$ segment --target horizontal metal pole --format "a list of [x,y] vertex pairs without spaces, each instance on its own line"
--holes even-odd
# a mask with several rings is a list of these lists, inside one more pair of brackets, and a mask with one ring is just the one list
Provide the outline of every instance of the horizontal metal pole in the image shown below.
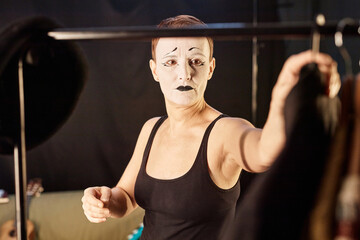
[[[159,37],[205,36],[212,37],[216,40],[251,40],[253,36],[262,39],[296,39],[307,38],[312,35],[315,29],[323,36],[333,36],[337,30],[337,22],[327,23],[323,26],[318,26],[313,22],[295,22],[277,23],[259,23],[255,26],[249,23],[218,23],[208,24],[207,28],[204,26],[170,29],[159,29],[154,26],[113,27],[79,28],[62,28],[56,29],[48,33],[49,36],[59,40],[118,40],[129,41],[127,40],[147,41]],[[343,29],[343,35],[359,36],[359,20],[355,23],[347,26]]]

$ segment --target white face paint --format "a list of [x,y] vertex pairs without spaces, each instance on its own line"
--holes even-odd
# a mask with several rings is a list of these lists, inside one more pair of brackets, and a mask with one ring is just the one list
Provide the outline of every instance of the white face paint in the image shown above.
[[200,37],[184,38],[160,38],[155,51],[156,57],[156,64],[152,59],[150,65],[155,80],[159,82],[163,94],[166,100],[179,105],[186,106],[192,105],[202,100],[203,100],[207,82],[211,78],[215,65],[215,59],[209,60],[210,50],[209,43],[205,37]]

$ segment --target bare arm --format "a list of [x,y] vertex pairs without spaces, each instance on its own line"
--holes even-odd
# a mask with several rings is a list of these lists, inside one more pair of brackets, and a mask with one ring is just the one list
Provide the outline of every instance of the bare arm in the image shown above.
[[[292,56],[286,61],[275,85],[272,92],[272,97],[268,117],[263,129],[259,129],[253,128],[251,124],[245,121],[237,120],[238,124],[230,124],[230,131],[234,137],[232,139],[238,146],[233,145],[227,149],[234,152],[233,157],[242,168],[251,172],[262,172],[269,168],[277,157],[284,147],[286,141],[284,116],[283,112],[286,98],[291,90],[298,81],[301,68],[308,63],[314,62],[318,64],[320,71],[326,75],[329,80],[331,74],[337,74],[337,71],[334,71],[337,65],[328,55],[322,53],[314,55],[311,51],[307,51]],[[235,148],[240,150],[234,150]]]
[[292,56],[286,61],[279,75],[277,82],[273,88],[272,97],[268,118],[262,131],[259,145],[260,149],[262,165],[269,167],[284,147],[286,139],[285,133],[284,110],[285,101],[292,88],[296,85],[299,79],[300,71],[304,65],[314,62],[318,64],[319,69],[326,77],[329,80],[332,74],[338,74],[336,69],[338,64],[328,55],[320,53],[316,54],[310,51],[306,51]]
[[153,118],[145,123],[139,135],[133,155],[130,161],[117,185],[113,188],[105,187],[94,187],[88,188],[84,191],[84,195],[82,199],[84,212],[89,221],[97,223],[106,221],[107,217],[112,217],[117,218],[122,217],[132,212],[137,206],[134,194],[134,188],[137,175],[141,165],[143,153],[152,128],[158,118]]

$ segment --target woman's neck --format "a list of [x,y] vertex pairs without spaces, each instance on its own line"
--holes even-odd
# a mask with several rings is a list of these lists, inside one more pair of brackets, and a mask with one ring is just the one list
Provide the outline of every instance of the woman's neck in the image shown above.
[[166,100],[165,101],[167,113],[170,125],[171,130],[175,130],[179,128],[180,127],[185,127],[191,125],[195,123],[201,118],[203,117],[206,111],[204,111],[210,107],[207,104],[204,99],[201,99],[201,100],[192,105],[188,106],[183,106],[175,104]]

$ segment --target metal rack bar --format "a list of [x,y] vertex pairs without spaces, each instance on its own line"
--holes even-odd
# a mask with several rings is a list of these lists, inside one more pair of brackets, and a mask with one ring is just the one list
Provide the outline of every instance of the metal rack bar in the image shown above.
[[[55,29],[47,34],[52,37],[58,40],[120,40],[127,41],[131,40],[146,41],[159,37],[201,36],[207,36],[212,37],[216,40],[250,40],[254,37],[261,39],[296,39],[307,38],[312,34],[315,27],[317,27],[317,31],[323,36],[333,36],[337,31],[337,22],[329,22],[322,26],[318,26],[313,22],[295,22],[277,23],[258,23],[255,25],[248,23],[209,23],[207,27],[203,26],[171,29],[159,29],[154,26],[115,27],[76,28],[63,28]],[[359,20],[352,25],[348,25],[343,29],[343,34],[353,36],[359,35]]]

